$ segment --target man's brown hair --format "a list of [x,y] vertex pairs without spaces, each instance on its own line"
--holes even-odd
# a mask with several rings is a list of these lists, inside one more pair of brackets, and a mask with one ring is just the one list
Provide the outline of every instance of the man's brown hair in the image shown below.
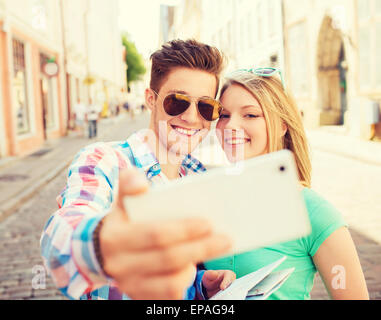
[[172,70],[177,67],[184,67],[208,72],[212,74],[216,77],[217,84],[216,89],[216,94],[217,96],[219,85],[219,78],[224,66],[225,58],[223,54],[216,48],[192,39],[188,40],[173,40],[163,45],[161,49],[155,52],[151,56],[152,62],[150,88],[158,92]]

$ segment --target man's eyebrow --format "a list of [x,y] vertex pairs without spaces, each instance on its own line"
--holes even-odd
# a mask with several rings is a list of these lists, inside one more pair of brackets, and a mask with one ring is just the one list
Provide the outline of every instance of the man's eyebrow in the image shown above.
[[[168,91],[168,93],[175,93],[187,95],[191,97],[194,97],[192,96],[187,92],[182,90],[174,90],[176,89]],[[202,98],[215,99],[209,96],[201,96],[197,98]]]
[[190,94],[186,92],[181,90],[174,90],[176,89],[168,91],[168,93],[177,93],[189,95]]

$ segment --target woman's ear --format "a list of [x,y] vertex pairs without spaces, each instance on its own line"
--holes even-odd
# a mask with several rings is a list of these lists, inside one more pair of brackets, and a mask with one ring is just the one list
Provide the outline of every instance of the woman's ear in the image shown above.
[[286,134],[288,130],[288,128],[287,124],[283,121],[282,122],[282,136],[283,138]]
[[152,112],[154,108],[156,99],[156,95],[155,94],[150,88],[146,88],[145,91],[145,99],[146,105],[150,110]]

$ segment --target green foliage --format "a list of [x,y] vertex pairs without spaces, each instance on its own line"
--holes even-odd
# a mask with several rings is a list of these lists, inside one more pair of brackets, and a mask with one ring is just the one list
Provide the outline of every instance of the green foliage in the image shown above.
[[141,80],[142,76],[145,74],[146,70],[142,56],[139,53],[134,43],[129,40],[129,36],[126,32],[122,36],[122,42],[126,50],[127,77],[127,84],[129,88],[131,82]]

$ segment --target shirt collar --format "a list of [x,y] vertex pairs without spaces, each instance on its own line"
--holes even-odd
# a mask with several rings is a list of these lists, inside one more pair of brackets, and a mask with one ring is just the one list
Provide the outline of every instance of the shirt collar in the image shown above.
[[[148,179],[150,180],[161,172],[161,168],[159,163],[156,157],[147,143],[143,141],[143,138],[139,132],[135,132],[126,140],[129,145],[135,162],[135,166],[142,169],[145,173]],[[191,155],[189,153],[184,159],[180,168],[179,173],[181,177],[187,175],[191,173],[197,173],[206,171],[206,169],[202,163]]]

